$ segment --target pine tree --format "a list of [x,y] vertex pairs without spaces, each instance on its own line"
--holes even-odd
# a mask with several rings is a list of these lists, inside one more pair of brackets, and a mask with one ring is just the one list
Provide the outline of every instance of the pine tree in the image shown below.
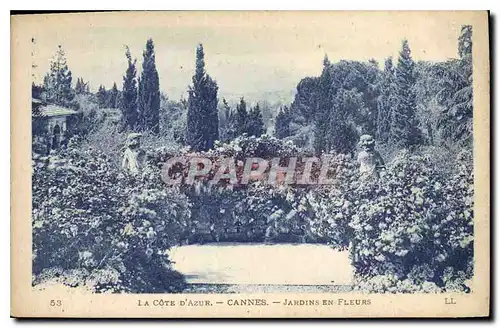
[[390,57],[385,60],[384,70],[380,77],[379,87],[380,95],[377,101],[377,121],[376,140],[385,143],[389,140],[391,133],[391,119],[393,111],[396,108],[398,99],[397,94],[397,88],[395,76],[395,72],[393,64],[392,57]]
[[236,134],[241,136],[242,134],[247,133],[248,119],[249,121],[246,105],[246,103],[243,97],[241,98],[240,99],[240,103],[237,105],[236,110],[236,127],[235,125]]
[[100,85],[98,90],[96,94],[98,105],[99,108],[106,108],[107,102],[107,92],[104,86],[102,85]]
[[218,87],[215,81],[206,73],[205,68],[204,52],[202,44],[199,44],[196,51],[196,68],[195,73],[192,79],[193,84],[189,90],[187,121],[187,142],[195,151],[203,151],[212,148],[214,143],[219,137],[218,124],[217,95]]
[[250,136],[254,136],[259,137],[263,134],[265,133],[264,125],[263,120],[262,114],[258,103],[256,106],[252,108],[248,116],[248,120],[247,133]]
[[75,93],[72,87],[72,74],[68,67],[65,53],[60,44],[56,53],[51,62],[49,72],[45,75],[43,83],[44,93],[44,100],[48,102],[63,106],[73,107],[74,105],[73,101],[75,96]]
[[416,108],[416,96],[414,88],[415,83],[414,62],[411,56],[409,45],[407,40],[403,40],[402,49],[400,52],[396,69],[396,79],[398,103],[395,109],[392,113],[391,124],[391,140],[394,145],[406,148],[419,143],[420,141],[420,133],[417,125],[417,121],[415,116]]
[[282,107],[280,107],[280,109],[276,117],[275,124],[275,136],[280,139],[286,138],[286,137],[290,136],[291,132],[290,131],[291,115],[289,110],[286,105]]
[[135,130],[138,126],[137,96],[136,60],[132,58],[129,48],[127,46],[126,51],[126,55],[128,62],[128,66],[125,74],[123,78],[123,89],[121,100],[121,108],[123,116],[124,123],[124,127],[131,130]]
[[107,92],[106,107],[109,108],[117,108],[118,100],[118,93],[119,93],[117,88],[116,81],[113,85],[113,87]]
[[146,47],[143,53],[143,59],[141,77],[139,81],[138,106],[138,110],[140,118],[140,125],[143,130],[149,130],[157,134],[159,133],[159,120],[160,100],[159,77],[156,67],[155,61],[154,44],[151,38],[147,40]]

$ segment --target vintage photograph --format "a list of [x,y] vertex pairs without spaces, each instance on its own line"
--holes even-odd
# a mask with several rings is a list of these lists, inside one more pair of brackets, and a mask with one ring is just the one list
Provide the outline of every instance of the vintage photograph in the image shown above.
[[[152,14],[149,26],[146,13],[118,13],[21,15],[12,19],[31,19],[25,50],[30,51],[31,141],[31,200],[24,205],[31,206],[31,290],[34,294],[55,288],[92,295],[151,294],[245,294],[245,298],[232,298],[225,305],[326,305],[318,300],[299,301],[298,295],[327,295],[340,305],[335,296],[347,293],[360,296],[350,305],[370,306],[370,294],[467,295],[475,293],[476,253],[475,124],[475,16],[421,14],[366,12],[363,19],[333,12],[168,12]],[[270,293],[281,295],[272,302],[252,297]]]

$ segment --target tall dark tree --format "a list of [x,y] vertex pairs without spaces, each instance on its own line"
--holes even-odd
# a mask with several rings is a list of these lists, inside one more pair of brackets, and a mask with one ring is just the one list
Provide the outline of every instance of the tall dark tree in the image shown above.
[[219,127],[217,105],[218,101],[217,96],[218,87],[215,81],[206,73],[205,66],[204,52],[202,44],[199,44],[196,51],[196,68],[189,91],[187,119],[187,131],[186,136],[187,142],[195,151],[204,151],[213,147],[214,143],[219,137],[218,125]]
[[84,86],[82,82],[82,80],[81,78],[77,78],[77,80],[75,86],[75,93],[78,94],[82,94],[84,91]]
[[385,60],[384,70],[380,77],[379,86],[378,86],[380,94],[377,100],[377,124],[376,137],[377,141],[386,143],[389,139],[391,134],[391,120],[392,114],[396,107],[398,102],[397,89],[394,66],[393,65],[392,57],[390,57]]
[[154,46],[153,40],[151,38],[147,40],[146,47],[143,53],[143,59],[141,77],[139,83],[138,104],[138,108],[140,119],[140,125],[143,130],[149,130],[157,134],[159,130],[160,90],[159,85],[159,76],[156,68]]
[[331,64],[326,54],[323,63],[323,70],[319,80],[319,92],[317,104],[317,110],[315,114],[314,129],[314,146],[316,153],[320,154],[321,153],[328,150],[328,141],[329,127],[330,113],[332,109],[332,104],[331,87],[333,81],[331,71]]
[[247,132],[248,120],[249,120],[248,115],[249,117],[248,113],[246,103],[243,97],[242,97],[239,104],[237,104],[236,111],[236,125],[235,129],[237,135],[242,135]]
[[138,126],[137,95],[137,79],[136,60],[132,58],[129,48],[127,46],[126,51],[126,56],[128,61],[128,65],[127,69],[123,78],[123,90],[121,100],[121,108],[123,116],[124,124],[125,129],[136,130]]
[[398,103],[395,109],[392,113],[391,126],[391,142],[395,145],[401,147],[408,147],[420,143],[420,133],[415,113],[416,111],[416,94],[414,88],[416,83],[414,68],[415,64],[411,56],[411,51],[407,40],[403,40],[402,45],[402,49],[400,52],[396,69],[396,79]]
[[250,136],[254,136],[259,137],[263,134],[265,133],[265,131],[262,114],[259,104],[256,104],[251,110],[248,116],[247,134]]
[[79,79],[78,77],[75,85],[75,89],[74,89],[76,94],[89,94],[90,92],[90,87],[89,82],[85,82],[83,78],[80,77]]
[[295,95],[294,100],[291,106],[290,111],[296,115],[296,116],[300,116],[300,120],[307,124],[313,123],[317,108],[319,96],[319,77],[306,77],[301,80],[296,87],[297,91]]
[[72,87],[72,75],[71,71],[68,67],[65,52],[60,44],[56,53],[51,62],[49,72],[44,76],[43,86],[44,92],[43,97],[45,101],[63,106],[73,107],[74,105],[73,101],[75,96],[75,93]]
[[282,106],[284,107],[281,107],[276,117],[275,122],[275,136],[280,139],[286,138],[286,137],[290,136],[291,132],[290,131],[290,127],[291,117],[290,112],[287,106]]
[[438,95],[440,102],[445,108],[440,118],[438,126],[442,129],[449,139],[462,145],[472,146],[473,126],[473,76],[472,53],[472,27],[469,25],[463,25],[458,41],[458,52],[461,59],[449,61],[444,75],[440,82],[441,90]]
[[119,92],[116,83],[114,83],[111,89],[107,91],[106,106],[108,108],[117,108],[118,102]]
[[365,133],[372,133],[365,127],[370,125],[366,121],[372,119],[371,115],[366,115],[367,110],[363,98],[363,94],[355,88],[349,89],[340,88],[332,96],[332,108],[329,114],[327,123],[328,127],[326,139],[327,143],[327,150],[332,150],[338,153],[351,153],[355,151],[356,146],[358,139],[358,128]]
[[96,94],[97,99],[99,108],[105,108],[107,104],[107,97],[108,95],[106,90],[104,86],[102,85],[100,85],[98,90]]

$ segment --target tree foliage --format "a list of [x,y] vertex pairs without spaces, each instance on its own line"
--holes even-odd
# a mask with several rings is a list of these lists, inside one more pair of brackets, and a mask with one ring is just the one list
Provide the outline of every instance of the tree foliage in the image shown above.
[[397,88],[394,68],[391,56],[385,60],[384,71],[380,76],[378,88],[380,93],[377,102],[377,118],[376,127],[377,125],[376,136],[377,140],[385,143],[389,141],[391,134],[391,119],[393,116],[393,112],[397,109],[398,99],[396,93]]
[[160,130],[159,121],[160,97],[159,76],[156,67],[153,39],[147,39],[146,48],[143,53],[143,57],[141,77],[139,81],[138,94],[138,101],[139,123],[141,129],[151,131],[154,133],[158,134]]
[[236,130],[238,135],[242,135],[247,132],[247,128],[249,119],[249,117],[247,109],[247,105],[243,97],[242,96],[239,103],[236,107],[236,126],[235,130]]
[[75,93],[80,95],[85,94],[89,94],[90,92],[90,87],[89,82],[85,82],[83,78],[77,78],[77,79],[75,87]]
[[391,142],[400,147],[408,147],[420,143],[420,133],[416,119],[416,99],[415,86],[416,80],[414,68],[415,64],[411,56],[411,51],[407,40],[403,40],[402,44],[402,48],[400,52],[396,69],[397,105],[392,112],[391,125]]
[[205,56],[202,44],[199,44],[196,51],[196,70],[192,80],[192,85],[189,89],[187,120],[187,144],[197,151],[203,150],[207,150],[213,147],[214,143],[219,137],[219,128],[217,104],[218,102],[217,95],[218,87],[216,82],[206,73],[205,66]]
[[219,117],[220,139],[223,141],[229,141],[233,139],[237,136],[237,127],[236,114],[234,110],[230,106],[225,98],[223,98],[221,106],[219,110]]
[[461,34],[459,38],[458,49],[460,59],[448,61],[439,84],[440,90],[438,94],[438,98],[444,109],[439,121],[439,126],[450,136],[453,141],[463,145],[471,146],[472,142],[473,122],[473,77],[472,54],[472,26],[466,25],[462,27]]
[[249,115],[248,116],[248,123],[246,133],[250,136],[260,137],[261,135],[265,133],[265,130],[262,115],[259,104],[256,104],[250,111]]
[[46,102],[68,107],[75,107],[75,103],[73,101],[76,93],[72,87],[72,74],[67,64],[67,61],[65,53],[61,45],[59,45],[58,49],[51,62],[49,71],[45,76],[43,82],[43,89],[44,91],[42,96]]
[[275,136],[280,139],[283,139],[291,135],[290,129],[290,125],[291,117],[290,112],[287,106],[282,106],[284,107],[281,107],[276,117],[275,124]]
[[107,92],[106,105],[107,108],[118,108],[119,95],[119,91],[115,82],[110,90]]
[[97,99],[99,108],[106,108],[107,106],[107,101],[108,95],[107,91],[103,85],[100,85],[98,90],[96,94]]
[[316,109],[314,117],[314,148],[317,153],[333,151],[340,152],[351,152],[355,150],[357,139],[360,134],[374,134],[377,112],[376,100],[377,94],[376,84],[378,77],[379,71],[374,62],[364,63],[343,60],[333,65],[326,56],[323,63],[323,70],[318,82]]
[[126,47],[126,55],[128,63],[127,69],[123,78],[123,90],[121,106],[125,128],[130,130],[134,130],[138,128],[138,122],[139,114],[137,108],[137,78],[136,59],[132,59],[132,56],[128,47]]

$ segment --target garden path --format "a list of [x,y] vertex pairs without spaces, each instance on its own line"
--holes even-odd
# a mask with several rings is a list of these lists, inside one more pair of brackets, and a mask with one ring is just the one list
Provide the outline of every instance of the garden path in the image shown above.
[[299,285],[301,290],[314,292],[323,290],[328,291],[352,284],[353,270],[349,260],[347,251],[337,251],[326,245],[316,244],[267,244],[219,243],[217,244],[191,245],[175,247],[170,252],[170,257],[173,262],[174,268],[186,276],[187,283],[200,292],[206,291],[223,286],[222,290],[227,291],[229,285],[230,292],[246,292],[266,290],[270,289],[274,291],[295,291]]

